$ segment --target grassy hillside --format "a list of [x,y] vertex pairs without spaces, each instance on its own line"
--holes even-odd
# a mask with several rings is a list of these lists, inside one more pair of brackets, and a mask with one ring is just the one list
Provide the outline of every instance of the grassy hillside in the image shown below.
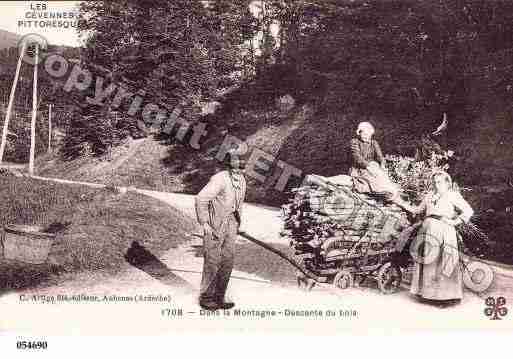
[[16,47],[18,41],[21,37],[20,35],[0,29],[0,50],[5,48]]
[[[39,167],[39,174],[123,185],[192,193],[196,193],[215,170],[217,164],[214,157],[226,134],[232,135],[246,141],[251,148],[258,148],[302,170],[303,174],[315,173],[328,176],[347,173],[350,164],[349,143],[359,122],[367,119],[355,114],[315,113],[307,104],[288,111],[280,111],[270,105],[260,107],[238,106],[219,114],[210,120],[207,139],[202,143],[202,149],[198,151],[177,142],[169,143],[152,139],[129,140],[123,145],[116,148],[107,156],[100,158],[82,158],[64,163],[56,157],[42,157]],[[455,151],[458,159],[452,163],[450,171],[462,186],[504,186],[513,174],[513,148],[509,145],[513,136],[513,116],[509,111],[493,113],[483,114],[481,121],[475,121],[469,128],[452,130],[438,139],[443,147]],[[377,129],[376,138],[380,142],[385,153],[413,156],[421,136],[433,130],[439,123],[439,119],[416,122],[412,119],[390,118],[371,118]],[[273,186],[282,171],[278,169],[269,175],[266,184],[252,183],[249,197],[251,201],[277,205],[283,203],[285,196],[273,190]]]
[[13,289],[47,284],[55,280],[56,274],[86,271],[107,270],[115,272],[127,266],[125,257],[134,247],[157,256],[164,251],[176,246],[186,239],[186,233],[193,228],[190,220],[180,212],[157,200],[133,193],[121,194],[114,191],[92,189],[88,187],[64,185],[33,180],[26,178],[19,178],[4,174],[0,176],[0,223],[2,227],[7,224],[34,224],[54,229],[57,235],[46,264],[34,265],[8,260],[0,256],[0,293]]
[[[284,113],[271,109],[267,111],[246,111],[242,122],[235,115],[224,121],[213,120],[209,125],[208,135],[200,150],[194,150],[184,144],[151,138],[135,140],[129,139],[122,145],[113,149],[109,154],[99,158],[89,157],[81,157],[71,161],[62,161],[57,154],[43,156],[38,159],[37,170],[39,175],[126,186],[134,186],[141,188],[195,194],[220,167],[215,158],[216,153],[226,134],[230,134],[246,141],[251,147],[259,148],[282,159],[283,151],[294,131],[306,124],[306,117],[302,108]],[[272,193],[272,179],[266,184],[253,183],[249,190],[248,197],[250,201],[271,204],[278,204]],[[271,196],[267,195],[270,190]]]
[[[38,175],[94,182],[122,186],[134,186],[139,188],[180,192],[184,191],[184,182],[179,177],[173,176],[172,169],[165,163],[170,146],[150,138],[136,140],[127,139],[123,145],[115,148],[107,155],[100,157],[82,157],[69,161],[62,161],[58,154],[46,155],[38,158],[37,169]],[[181,175],[186,176],[187,172]]]
[[[129,140],[123,145],[114,149],[110,155],[102,158],[81,158],[68,162],[63,162],[56,156],[42,157],[38,166],[40,174],[44,175],[166,191],[196,194],[219,166],[214,157],[226,133],[246,141],[250,147],[262,150],[302,170],[303,174],[314,173],[329,176],[346,173],[349,168],[349,142],[358,123],[366,118],[350,113],[344,114],[315,112],[309,105],[298,105],[289,111],[280,111],[272,104],[257,104],[240,97],[241,101],[231,103],[227,101],[222,112],[209,118],[208,135],[199,152],[181,143],[161,141],[152,138]],[[513,191],[506,185],[513,172],[513,148],[509,145],[513,136],[513,117],[510,111],[491,111],[482,115],[482,119],[463,129],[453,129],[449,118],[449,131],[438,140],[444,147],[455,151],[458,159],[451,163],[451,173],[461,186],[469,188],[464,194],[476,211],[476,219],[489,234],[502,256],[502,261],[508,261],[513,249],[506,239],[513,233]],[[412,124],[411,118],[370,118],[377,128],[376,136],[385,153],[413,155],[421,135],[433,130],[439,123],[437,118]],[[263,184],[253,180],[249,180],[248,201],[278,206],[284,203],[291,194],[275,191],[274,186],[281,170],[275,167]],[[289,182],[289,187],[299,184],[299,178]]]

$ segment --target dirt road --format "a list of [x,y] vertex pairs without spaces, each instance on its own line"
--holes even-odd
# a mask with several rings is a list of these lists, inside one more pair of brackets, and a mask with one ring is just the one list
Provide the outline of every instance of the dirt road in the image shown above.
[[[498,275],[490,291],[479,296],[467,291],[464,300],[459,306],[442,309],[417,302],[406,290],[390,295],[381,295],[371,281],[361,287],[338,291],[315,288],[310,292],[299,290],[295,284],[294,269],[274,255],[241,238],[237,241],[237,258],[228,296],[237,303],[236,310],[211,314],[200,311],[196,298],[201,275],[202,257],[200,239],[192,234],[190,240],[183,246],[168,251],[150,268],[130,268],[116,275],[100,274],[95,277],[81,274],[57,287],[8,293],[0,298],[0,330],[31,333],[58,334],[117,335],[149,335],[189,331],[287,331],[332,332],[340,330],[386,332],[411,329],[466,328],[509,328],[513,327],[511,314],[498,321],[484,315],[485,297],[501,295],[507,298],[507,306],[513,303],[513,279],[507,270]],[[279,210],[247,204],[245,208],[244,231],[285,250],[287,246],[279,236],[280,227]],[[137,190],[142,193],[166,202],[193,216],[193,198],[186,195]]]

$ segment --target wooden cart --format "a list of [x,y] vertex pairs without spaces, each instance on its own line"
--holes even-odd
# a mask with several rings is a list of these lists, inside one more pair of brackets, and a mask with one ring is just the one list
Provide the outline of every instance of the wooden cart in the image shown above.
[[[316,281],[332,283],[338,288],[345,289],[362,284],[368,277],[376,280],[381,293],[388,294],[397,291],[403,279],[403,272],[396,260],[398,232],[410,225],[406,213],[396,206],[384,203],[380,198],[354,193],[350,186],[327,183],[320,183],[315,182],[294,190],[295,195],[290,204],[284,208],[285,230],[283,234],[290,242],[291,247],[295,250],[295,260],[316,277]],[[386,224],[387,220],[394,220],[394,233],[388,233],[391,227]],[[302,282],[303,273],[298,273],[298,284]]]

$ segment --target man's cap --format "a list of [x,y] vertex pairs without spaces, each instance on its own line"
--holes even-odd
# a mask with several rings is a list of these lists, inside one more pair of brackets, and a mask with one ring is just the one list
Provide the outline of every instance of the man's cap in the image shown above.
[[[231,150],[229,151],[228,151],[223,161],[223,164],[230,168],[243,168],[246,166],[247,162],[243,157],[241,152],[236,150]],[[237,165],[235,161],[239,162],[238,163]]]

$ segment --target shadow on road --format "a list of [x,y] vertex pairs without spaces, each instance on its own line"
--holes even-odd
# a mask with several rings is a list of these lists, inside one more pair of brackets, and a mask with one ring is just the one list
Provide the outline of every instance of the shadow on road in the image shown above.
[[144,247],[140,245],[137,241],[134,241],[125,255],[125,259],[133,266],[143,271],[166,285],[180,289],[188,293],[191,293],[196,291],[194,287],[191,284],[175,274],[162,262]]

